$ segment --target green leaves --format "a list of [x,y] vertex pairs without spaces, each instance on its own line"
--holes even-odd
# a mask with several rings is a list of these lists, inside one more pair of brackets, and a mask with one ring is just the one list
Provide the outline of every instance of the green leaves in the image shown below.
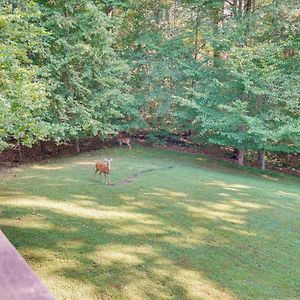
[[19,140],[20,142],[29,146],[36,141],[43,138],[47,133],[48,124],[43,121],[42,116],[48,105],[47,94],[45,88],[45,83],[37,76],[38,70],[33,64],[31,57],[32,53],[38,51],[34,49],[42,44],[42,38],[44,34],[44,29],[35,25],[35,21],[39,18],[39,14],[37,6],[32,3],[26,4],[24,2],[23,10],[17,8],[13,10],[9,4],[5,4],[0,8],[1,18],[0,22],[1,26],[0,37],[2,42],[0,46],[0,88],[1,92],[0,97],[1,104],[0,117],[0,150],[6,146],[9,139]]
[[0,21],[0,100],[2,105],[0,111],[0,148],[11,138],[29,145],[40,139],[52,138],[57,141],[98,134],[102,136],[119,130],[142,127],[163,128],[167,130],[192,129],[210,142],[248,149],[265,149],[285,151],[299,150],[300,87],[300,72],[298,67],[300,58],[299,5],[298,1],[256,2],[255,10],[252,1],[238,1],[230,3],[221,0],[209,1],[184,0],[180,1],[127,1],[111,0],[99,1],[87,0],[81,1],[71,0],[67,1],[23,1],[10,5],[8,0],[1,8]]
[[[211,142],[223,145],[228,145],[245,149],[265,149],[283,151],[299,151],[299,127],[300,83],[299,70],[294,67],[299,60],[299,44],[294,40],[298,40],[300,26],[299,19],[299,4],[290,4],[280,1],[280,12],[277,16],[275,24],[272,18],[278,8],[272,5],[263,6],[258,9],[254,13],[236,17],[231,16],[217,28],[208,29],[205,21],[199,21],[199,31],[206,30],[203,35],[204,43],[212,48],[211,53],[202,49],[203,56],[201,70],[205,76],[201,76],[188,91],[186,98],[181,100],[180,104],[188,110],[197,127],[199,134],[205,133]],[[282,29],[280,33],[275,32],[278,27]],[[293,45],[292,49],[285,45]],[[187,113],[183,117],[188,118]],[[211,63],[207,64],[210,59]]]
[[50,6],[44,3],[40,6],[44,15],[43,24],[51,34],[48,41],[50,53],[47,58],[40,61],[41,65],[47,65],[49,78],[51,82],[51,117],[57,125],[61,125],[62,130],[60,134],[62,139],[75,137],[101,134],[104,135],[116,129],[120,120],[124,117],[130,97],[127,93],[128,88],[125,82],[129,77],[129,70],[124,61],[119,58],[112,47],[113,36],[109,32],[110,23],[108,18],[94,1],[82,1],[79,6],[76,0],[67,4],[61,3],[55,3]]

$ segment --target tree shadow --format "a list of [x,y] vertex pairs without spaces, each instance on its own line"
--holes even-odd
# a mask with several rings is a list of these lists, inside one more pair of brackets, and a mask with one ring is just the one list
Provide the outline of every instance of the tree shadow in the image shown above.
[[[86,294],[80,288],[87,285],[90,299],[104,298],[157,299],[165,298],[180,299],[289,298],[298,298],[300,275],[297,267],[300,256],[298,239],[300,211],[299,207],[300,199],[296,187],[285,187],[276,182],[266,180],[258,186],[255,180],[232,182],[239,177],[222,180],[218,178],[191,185],[172,184],[172,189],[162,182],[155,187],[149,186],[137,190],[132,187],[125,189],[112,189],[104,185],[96,191],[92,178],[81,179],[90,170],[86,164],[70,164],[62,168],[38,169],[20,176],[20,182],[6,188],[0,197],[0,225],[5,234],[47,283],[49,288],[58,299],[81,299]],[[80,290],[73,294],[63,286]]]

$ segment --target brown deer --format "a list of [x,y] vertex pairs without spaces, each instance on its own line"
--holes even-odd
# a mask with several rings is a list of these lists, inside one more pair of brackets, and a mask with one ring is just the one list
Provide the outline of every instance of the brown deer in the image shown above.
[[130,150],[132,150],[131,145],[131,139],[127,137],[118,137],[119,147],[123,145],[127,145],[128,146]]
[[104,174],[105,180],[108,178],[108,184],[107,182],[105,183],[110,185],[110,180],[108,176],[110,172],[110,168],[112,159],[106,159],[105,157],[105,163],[100,162],[96,162],[95,166],[96,170],[95,171],[95,176],[98,171],[102,182],[102,173]]

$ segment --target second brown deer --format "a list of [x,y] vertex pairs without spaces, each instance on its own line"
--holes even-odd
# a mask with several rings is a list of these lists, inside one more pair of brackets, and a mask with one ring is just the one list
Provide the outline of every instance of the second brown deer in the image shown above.
[[105,163],[100,162],[96,162],[95,166],[96,170],[95,171],[95,176],[98,171],[102,182],[102,174],[104,174],[105,180],[108,179],[108,183],[106,180],[106,184],[109,184],[110,186],[110,178],[108,177],[110,173],[111,163],[112,159],[106,159],[105,157]]
[[130,150],[132,150],[131,145],[131,139],[127,137],[118,137],[119,147],[123,145],[127,145],[128,146]]

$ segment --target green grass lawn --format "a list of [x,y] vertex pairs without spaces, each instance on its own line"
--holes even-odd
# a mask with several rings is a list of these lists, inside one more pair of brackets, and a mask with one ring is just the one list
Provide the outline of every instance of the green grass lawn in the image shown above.
[[[199,155],[152,149],[135,146],[131,153],[125,148],[118,149],[112,148],[46,163],[27,165],[15,170],[16,177],[10,176],[0,181],[0,227],[57,299],[275,299],[300,299],[300,179],[281,175],[273,175],[227,165]],[[113,157],[111,181],[116,183],[141,171],[154,168],[173,168],[145,173],[125,185],[108,186],[100,182],[99,176],[94,177],[94,162],[105,157]]]

